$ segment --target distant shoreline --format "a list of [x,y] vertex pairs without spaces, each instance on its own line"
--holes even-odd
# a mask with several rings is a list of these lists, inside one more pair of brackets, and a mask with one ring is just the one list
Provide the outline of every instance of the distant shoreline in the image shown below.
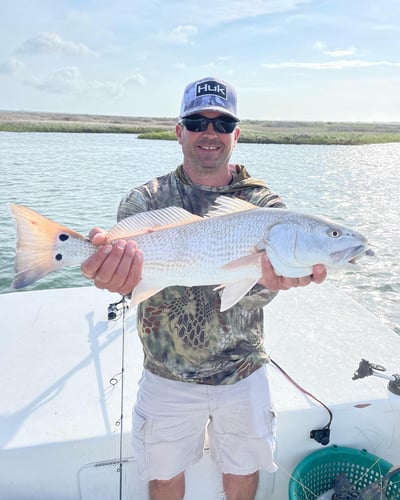
[[[244,120],[240,122],[241,133],[240,142],[271,144],[286,144],[355,145],[400,142],[400,122],[391,123],[377,122],[368,123],[360,122],[339,122]],[[55,132],[78,133],[119,133],[138,134],[139,138],[146,139],[175,140],[175,130],[176,118],[138,117],[56,113],[12,111],[0,111],[0,131],[17,132]]]

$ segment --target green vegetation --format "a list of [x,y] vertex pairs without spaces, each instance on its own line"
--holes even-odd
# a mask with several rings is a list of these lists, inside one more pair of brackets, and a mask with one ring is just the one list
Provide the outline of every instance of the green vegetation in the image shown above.
[[60,114],[52,113],[14,112],[0,111],[0,131],[19,132],[62,132],[77,133],[120,133],[141,134],[151,132],[158,130],[162,131],[168,128],[173,129],[175,125],[175,120],[171,119],[138,117],[138,118],[105,116],[99,115]]
[[[325,145],[330,144],[351,145],[396,142],[400,142],[400,123],[320,122],[242,120],[240,124],[241,132],[240,142],[249,143],[280,144],[318,144]],[[62,132],[85,133],[123,133],[138,134],[138,138],[145,139],[175,140],[175,118],[120,117],[97,115],[15,112],[0,111],[0,131],[25,132]]]
[[176,140],[176,137],[175,128],[174,128],[170,130],[155,130],[147,132],[141,133],[138,136],[138,138],[143,139],[170,140]]
[[253,143],[296,144],[317,144],[326,145],[330,144],[347,145],[352,145],[393,142],[400,142],[400,123],[362,123],[356,122],[352,123],[346,122],[299,122],[277,121],[243,121],[241,124],[242,133],[239,141]]

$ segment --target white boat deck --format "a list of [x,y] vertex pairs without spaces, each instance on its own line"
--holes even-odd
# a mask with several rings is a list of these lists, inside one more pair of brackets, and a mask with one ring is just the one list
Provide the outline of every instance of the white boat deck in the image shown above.
[[[8,500],[35,499],[117,499],[119,492],[119,431],[121,382],[112,386],[109,380],[121,373],[122,320],[107,321],[107,310],[109,303],[118,301],[120,296],[89,287],[6,294],[0,296],[1,329],[0,334],[1,381],[0,416],[0,497]],[[387,391],[387,381],[373,377],[352,381],[352,376],[361,358],[386,366],[389,373],[400,373],[400,338],[371,314],[330,284],[326,284],[282,292],[266,309],[266,345],[269,353],[295,380],[329,406],[334,414],[331,430],[331,444],[367,449],[393,463],[400,462],[400,398]],[[263,473],[257,498],[279,500],[287,499],[287,486],[291,471],[303,456],[322,447],[309,437],[310,430],[326,426],[328,419],[328,412],[304,396],[274,367],[269,367],[278,415],[278,434],[276,460],[280,468],[275,475]],[[125,342],[125,378],[123,454],[123,499],[147,499],[145,486],[136,478],[135,461],[130,443],[131,412],[141,371],[142,353],[135,331],[135,312],[130,310],[127,315]],[[188,471],[186,499],[191,500],[222,498],[219,477],[206,450],[203,460]]]

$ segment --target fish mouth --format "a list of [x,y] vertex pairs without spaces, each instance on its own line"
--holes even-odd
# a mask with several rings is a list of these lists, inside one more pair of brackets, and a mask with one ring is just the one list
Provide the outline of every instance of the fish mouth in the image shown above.
[[368,256],[370,257],[375,256],[375,252],[370,248],[366,248],[365,245],[357,245],[359,246],[352,247],[339,251],[330,254],[331,257],[334,263],[339,263],[347,262],[348,264],[357,265],[360,258],[364,256]]

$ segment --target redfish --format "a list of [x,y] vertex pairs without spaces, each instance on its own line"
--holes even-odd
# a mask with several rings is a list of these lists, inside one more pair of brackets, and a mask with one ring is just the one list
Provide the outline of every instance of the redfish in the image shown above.
[[[261,278],[261,256],[266,253],[277,274],[289,277],[300,277],[310,275],[314,264],[323,264],[328,268],[342,268],[355,269],[357,259],[364,255],[374,255],[363,234],[324,218],[284,209],[257,207],[240,199],[220,196],[209,212],[203,217],[194,215],[179,207],[173,207],[136,214],[123,220],[107,233],[107,242],[111,244],[119,239],[134,239],[144,254],[142,280],[132,293],[133,304],[137,304],[169,286],[193,286],[214,285],[221,294],[221,311],[227,310],[239,301]],[[13,204],[9,206],[16,221],[18,237],[15,264],[15,275],[12,285],[16,289],[28,286],[49,273],[63,267],[80,264],[98,249],[84,236],[45,217],[29,208]]]

